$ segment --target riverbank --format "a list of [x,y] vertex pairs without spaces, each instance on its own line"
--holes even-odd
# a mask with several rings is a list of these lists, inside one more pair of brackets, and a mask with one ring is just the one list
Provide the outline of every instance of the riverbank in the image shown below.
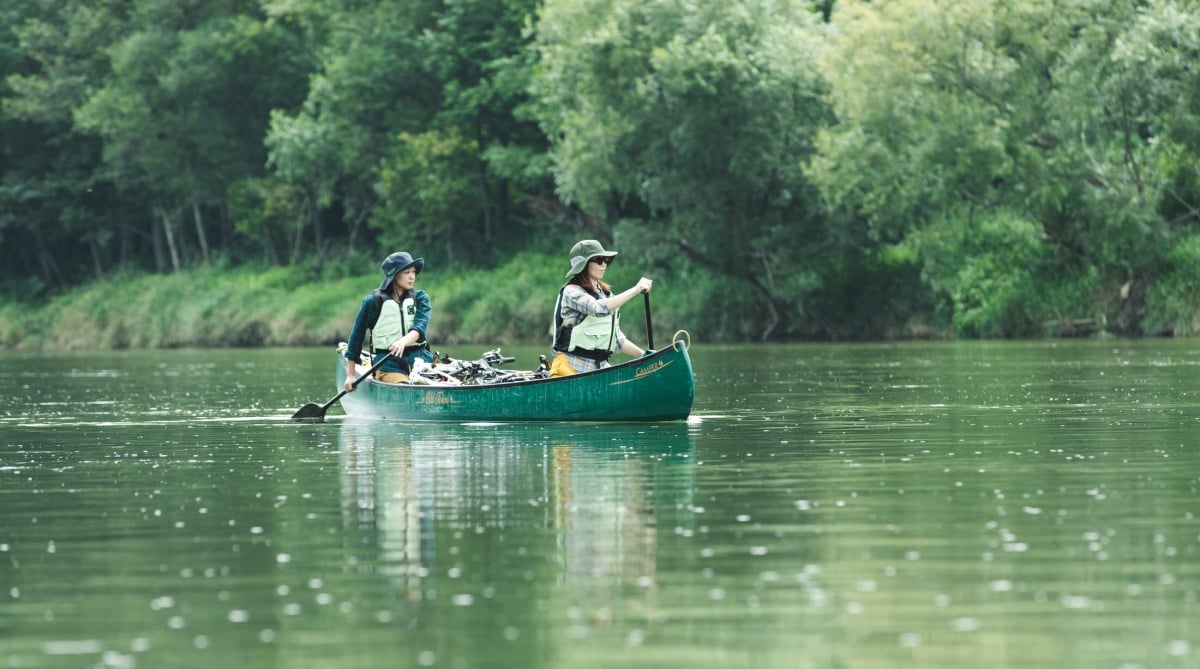
[[[377,269],[356,273],[301,267],[237,268],[203,267],[172,274],[124,274],[89,283],[37,305],[8,299],[0,308],[0,348],[29,350],[52,349],[80,350],[331,345],[346,338],[362,298],[377,286],[382,276]],[[536,344],[546,342],[555,295],[562,280],[561,259],[524,254],[495,269],[456,272],[426,268],[416,285],[431,294],[435,309],[429,337],[434,346],[460,344]],[[674,298],[667,290],[654,292],[654,327],[666,336],[678,328]],[[623,326],[630,334],[644,332],[643,306],[631,303],[623,313]],[[617,286],[636,281],[636,268],[615,266],[612,278]]]
[[[7,295],[0,302],[0,350],[67,350],[327,346],[346,339],[362,298],[377,286],[382,276],[374,262],[363,261],[351,272],[334,262],[306,266],[236,267],[213,265],[167,274],[124,273],[79,285],[77,289],[36,302]],[[416,284],[431,294],[435,306],[429,338],[434,348],[464,344],[497,345],[547,345],[554,301],[563,280],[563,260],[558,253],[525,251],[493,269],[454,270],[428,265]],[[752,298],[716,278],[682,269],[654,269],[653,320],[657,343],[683,328],[698,342],[759,341],[765,317]],[[954,337],[952,320],[898,309],[864,315],[835,305],[853,304],[851,288],[829,287],[807,318],[778,315],[802,339],[941,339]],[[1192,336],[1200,330],[1186,282],[1151,290],[1144,322],[1153,323],[1150,333]],[[1107,311],[1119,316],[1123,311],[1096,305],[1078,311],[1101,316],[1045,320],[1025,333],[1024,337],[1109,337],[1113,331]],[[622,308],[622,328],[636,343],[645,343],[645,307],[637,299]],[[617,291],[635,283],[642,269],[630,262],[611,265],[608,278]]]

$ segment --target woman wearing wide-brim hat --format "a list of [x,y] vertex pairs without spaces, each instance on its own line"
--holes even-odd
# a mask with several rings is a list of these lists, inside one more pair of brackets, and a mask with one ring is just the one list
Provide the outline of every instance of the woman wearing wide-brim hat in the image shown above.
[[424,258],[413,258],[409,253],[401,251],[389,255],[381,264],[385,278],[378,288],[366,296],[362,302],[347,342],[345,392],[351,392],[355,389],[356,367],[365,344],[371,351],[373,364],[389,352],[393,355],[376,370],[375,376],[378,380],[391,383],[401,383],[407,381],[414,360],[418,358],[431,363],[433,359],[426,337],[431,315],[431,301],[427,292],[415,288],[416,277],[424,267]]
[[643,277],[632,287],[618,294],[613,293],[610,285],[604,281],[606,270],[618,252],[605,250],[599,241],[588,239],[577,242],[572,248],[568,256],[570,267],[566,275],[569,280],[559,292],[554,311],[553,342],[554,356],[550,372],[551,377],[590,371],[610,366],[609,358],[617,351],[637,357],[647,352],[629,340],[619,326],[619,308],[638,294],[651,291],[653,280]]

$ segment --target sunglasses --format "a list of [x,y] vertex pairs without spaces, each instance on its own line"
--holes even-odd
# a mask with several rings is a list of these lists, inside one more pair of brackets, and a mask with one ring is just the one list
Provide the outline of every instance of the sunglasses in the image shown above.
[[608,265],[612,262],[613,258],[611,257],[598,256],[591,259],[591,262],[598,264]]

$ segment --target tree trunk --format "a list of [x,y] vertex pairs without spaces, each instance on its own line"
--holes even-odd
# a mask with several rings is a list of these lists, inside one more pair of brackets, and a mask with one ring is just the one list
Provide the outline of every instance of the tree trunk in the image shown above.
[[289,265],[295,265],[299,259],[303,233],[307,216],[301,216],[296,229],[292,245],[293,247],[289,261]]
[[193,199],[192,206],[193,215],[196,228],[198,242],[201,248],[201,252],[203,264],[208,265],[210,262],[210,254],[200,209],[197,202]]
[[160,210],[156,207],[151,212],[151,224],[150,233],[154,254],[156,272],[164,272],[167,268],[167,263],[163,246],[162,226],[155,225],[155,221],[160,218],[159,213]]
[[263,226],[262,233],[262,238],[265,252],[268,263],[272,266],[277,266],[281,265],[273,239],[272,226],[269,224]]
[[352,258],[359,231],[375,205],[371,205],[358,213],[354,218],[351,224],[350,229],[348,249],[348,256]]
[[173,226],[168,213],[164,208],[159,207],[158,211],[161,222],[165,240],[167,245],[170,257],[172,269],[177,273],[181,271],[181,265],[173,230]]
[[118,252],[116,264],[117,267],[123,267],[127,265],[129,261],[131,243],[130,239],[131,233],[129,225],[121,224],[118,229]]
[[492,238],[492,232],[493,222],[492,217],[494,205],[493,200],[493,194],[490,180],[488,179],[486,166],[480,162],[480,175],[479,175],[483,197],[483,233],[484,241],[490,245]]
[[98,280],[103,278],[103,265],[101,257],[99,243],[98,245],[94,239],[89,239],[87,242],[93,264],[93,269],[95,277]]
[[[761,330],[760,341],[767,342],[781,320],[779,308],[769,286],[765,285],[755,272],[746,272],[741,276],[753,289],[760,298],[768,313],[768,320]],[[699,266],[707,268],[714,272],[721,272],[725,271],[720,264],[705,255],[682,239],[677,239],[674,243],[684,256]]]
[[49,253],[46,249],[42,236],[35,227],[32,231],[34,238],[37,259],[43,276],[48,284],[53,286],[62,285],[66,285],[60,272],[53,255]]
[[323,237],[323,232],[320,217],[315,207],[314,208],[311,217],[314,233],[314,242],[318,258],[323,257],[324,250]]
[[220,216],[219,237],[218,248],[227,250],[232,248],[235,235],[233,225],[228,206],[228,202],[223,200],[219,208]]
[[351,226],[348,237],[347,252],[347,258],[352,258],[354,254],[355,246],[357,242],[358,230],[357,217],[355,223]]

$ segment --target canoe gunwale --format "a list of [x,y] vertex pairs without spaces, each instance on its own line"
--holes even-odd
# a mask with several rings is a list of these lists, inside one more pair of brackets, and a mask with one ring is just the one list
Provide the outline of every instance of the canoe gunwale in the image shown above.
[[[399,387],[407,389],[428,389],[461,391],[472,391],[502,388],[524,387],[536,384],[562,382],[612,374],[614,371],[646,363],[670,354],[674,347],[668,347],[656,350],[654,354],[629,360],[604,368],[582,372],[573,375],[541,378],[532,378],[494,383],[478,384],[430,384],[386,383],[370,377],[362,382],[388,388]],[[683,346],[680,350],[686,349],[683,341],[676,341],[675,346]]]

